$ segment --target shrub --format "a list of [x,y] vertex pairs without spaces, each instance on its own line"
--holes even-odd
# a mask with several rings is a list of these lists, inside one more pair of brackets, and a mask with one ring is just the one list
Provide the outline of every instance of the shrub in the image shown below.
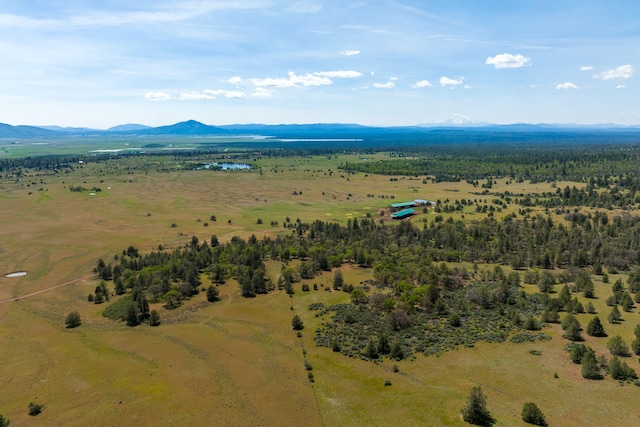
[[458,327],[461,325],[461,321],[460,316],[456,313],[454,312],[450,314],[449,319],[449,323],[454,327]]
[[28,405],[28,414],[31,416],[35,416],[41,413],[44,407],[43,405],[36,404],[32,402]]

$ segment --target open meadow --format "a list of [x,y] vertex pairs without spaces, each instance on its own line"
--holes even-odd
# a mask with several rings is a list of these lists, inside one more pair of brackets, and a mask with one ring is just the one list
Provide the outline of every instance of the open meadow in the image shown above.
[[[637,404],[640,387],[610,379],[592,381],[582,378],[580,365],[571,362],[560,325],[548,324],[541,330],[552,339],[522,343],[479,343],[435,356],[418,355],[398,362],[385,358],[377,362],[354,358],[315,344],[314,333],[328,318],[308,309],[311,304],[349,303],[350,294],[331,288],[336,270],[294,283],[294,295],[278,289],[254,298],[242,298],[239,285],[233,278],[218,286],[220,300],[210,304],[202,291],[174,310],[165,309],[160,301],[149,304],[160,313],[160,326],[141,324],[133,328],[101,316],[109,302],[94,304],[86,299],[99,282],[93,271],[99,258],[109,262],[131,245],[146,254],[161,247],[170,250],[188,245],[194,235],[203,242],[215,235],[223,243],[235,236],[264,238],[293,233],[285,224],[321,220],[345,225],[348,220],[368,218],[390,224],[388,205],[419,198],[452,205],[456,199],[474,201],[453,212],[436,212],[434,207],[422,208],[409,220],[420,228],[450,218],[469,224],[487,217],[475,204],[495,205],[491,212],[497,219],[520,212],[516,204],[496,204],[494,192],[551,193],[568,185],[583,188],[586,184],[559,181],[530,183],[498,177],[489,192],[463,181],[434,183],[428,176],[389,176],[341,170],[344,162],[379,161],[387,153],[284,157],[271,157],[246,154],[230,160],[254,165],[250,170],[192,170],[197,160],[161,156],[115,158],[108,161],[73,165],[73,171],[57,174],[23,170],[20,180],[0,178],[0,385],[0,412],[16,426],[215,425],[349,426],[400,425],[465,425],[460,414],[472,386],[482,386],[495,425],[524,425],[520,415],[524,402],[535,402],[543,411],[549,425],[576,426],[639,425],[640,416]],[[593,276],[596,300],[574,294],[583,305],[592,302],[610,337],[619,334],[629,344],[640,319],[637,308],[623,314],[623,322],[606,325],[611,284],[628,274],[611,271],[605,284],[601,276]],[[374,279],[374,269],[349,263],[342,268],[345,283],[355,285]],[[582,335],[598,355],[607,354],[606,339]],[[548,215],[556,222],[568,222],[564,213],[533,206],[530,213]],[[65,329],[65,316],[74,310],[80,314],[83,323],[77,328]],[[267,261],[267,274],[275,284],[280,276],[281,261]],[[33,418],[26,412],[30,402],[45,405],[41,414]],[[292,328],[291,320],[295,313],[305,322],[299,337]],[[575,315],[584,327],[594,315],[583,313]],[[473,269],[472,263],[448,262],[449,266]],[[624,358],[633,369],[640,369],[637,357]],[[202,288],[212,284],[209,274],[201,274]],[[527,283],[522,289],[531,295],[539,288]],[[479,265],[478,272],[494,270],[495,265]],[[4,277],[18,271],[28,272],[24,277]],[[501,265],[506,274],[513,271],[510,265]]]

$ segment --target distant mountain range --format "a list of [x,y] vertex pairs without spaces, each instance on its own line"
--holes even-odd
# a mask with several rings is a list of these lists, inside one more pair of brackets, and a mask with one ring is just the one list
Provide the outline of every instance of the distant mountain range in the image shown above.
[[500,125],[470,121],[461,115],[444,122],[411,126],[381,127],[373,127],[354,124],[295,124],[281,125],[247,124],[216,126],[208,125],[192,120],[165,126],[153,127],[137,124],[125,124],[112,127],[106,130],[72,127],[46,126],[14,126],[0,123],[0,138],[8,139],[33,138],[48,138],[78,136],[195,136],[233,135],[260,135],[281,138],[362,138],[374,135],[404,135],[408,134],[445,131],[478,132],[550,132],[609,131],[613,132],[640,131],[640,126],[628,126],[612,124],[579,125],[575,124],[518,124]]

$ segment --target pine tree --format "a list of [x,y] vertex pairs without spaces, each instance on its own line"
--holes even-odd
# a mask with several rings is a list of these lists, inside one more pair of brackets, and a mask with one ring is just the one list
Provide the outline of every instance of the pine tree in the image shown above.
[[294,315],[294,316],[292,319],[292,328],[295,330],[299,330],[297,331],[304,329],[304,325],[302,320],[298,315]]
[[616,335],[610,339],[607,343],[607,348],[612,355],[617,356],[629,356],[629,350],[626,343],[620,335]]
[[596,359],[594,351],[588,346],[584,354],[581,361],[581,365],[582,374],[583,378],[590,379],[602,379],[602,376],[600,372],[600,365]]
[[462,411],[463,420],[469,423],[478,425],[482,424],[486,424],[490,422],[492,418],[487,408],[486,398],[481,387],[473,387],[471,391],[466,404]]
[[378,349],[373,340],[369,340],[368,344],[365,350],[365,356],[369,358],[370,359],[377,359],[379,356]]
[[214,302],[219,300],[219,296],[218,298],[219,293],[217,288],[212,285],[210,285],[207,289],[206,294],[207,300],[210,302]]
[[152,326],[156,326],[160,324],[160,316],[156,309],[152,310],[151,310],[149,314],[149,324]]
[[391,349],[387,336],[384,333],[380,335],[378,343],[378,353],[381,354],[389,354]]
[[528,402],[524,404],[521,414],[523,421],[530,424],[540,426],[546,426],[547,424],[544,416],[542,412],[536,404],[532,402]]
[[621,314],[617,306],[618,305],[614,305],[612,309],[607,318],[609,323],[615,324],[619,323],[622,318]]
[[594,318],[588,323],[586,331],[589,336],[599,337],[603,337],[607,336],[603,326],[598,316],[594,316]]

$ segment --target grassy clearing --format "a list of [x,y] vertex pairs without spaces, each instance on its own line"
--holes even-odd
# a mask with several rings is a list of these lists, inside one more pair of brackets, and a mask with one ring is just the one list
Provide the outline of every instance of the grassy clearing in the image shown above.
[[[558,326],[545,329],[554,339],[530,344],[480,344],[436,357],[397,362],[400,372],[392,372],[393,362],[372,363],[348,358],[315,346],[312,335],[321,320],[306,308],[314,301],[328,305],[348,300],[348,294],[330,290],[334,274],[327,273],[306,282],[319,285],[319,291],[302,292],[300,282],[292,299],[280,291],[253,299],[240,299],[237,285],[232,280],[220,287],[221,301],[207,304],[203,292],[173,312],[152,304],[161,314],[161,326],[154,328],[144,325],[132,329],[101,317],[102,306],[85,301],[97,282],[88,279],[22,300],[0,305],[0,382],[7,392],[0,394],[0,412],[16,425],[109,425],[113,424],[204,425],[285,425],[398,425],[463,425],[459,413],[472,386],[481,385],[499,425],[520,425],[520,411],[525,401],[537,402],[551,425],[608,425],[614,418],[619,426],[638,423],[633,410],[639,388],[609,380],[588,382],[580,377],[580,366],[571,364]],[[0,273],[25,270],[29,275],[11,279],[0,276],[0,302],[90,275],[98,257],[108,260],[131,244],[146,252],[161,244],[169,248],[188,243],[192,235],[201,238],[289,233],[282,225],[286,218],[310,221],[317,218],[345,223],[348,219],[377,214],[390,203],[418,198],[433,200],[477,199],[489,202],[493,196],[476,194],[479,190],[465,183],[422,183],[423,177],[392,180],[387,177],[339,173],[338,164],[356,157],[346,156],[258,160],[260,171],[211,172],[182,170],[165,173],[123,172],[108,175],[101,165],[87,165],[64,177],[48,177],[33,187],[26,178],[22,183],[0,181]],[[622,315],[625,321],[618,325],[606,325],[607,307],[604,302],[617,275],[610,275],[610,285],[597,280],[595,305],[609,335],[621,334],[628,344],[640,319],[636,310]],[[552,191],[551,184],[507,184],[498,180],[496,191]],[[372,276],[372,270],[344,267],[345,283],[356,285]],[[75,309],[81,314],[83,325],[70,331],[64,328],[65,315]],[[293,312],[300,315],[306,325],[299,340],[291,327]],[[103,189],[96,196],[68,191],[70,184]],[[303,368],[302,343],[316,379],[312,387]],[[606,338],[585,338],[598,354],[606,353]],[[27,416],[27,404],[32,401],[46,405],[38,417]],[[462,213],[467,221],[484,217],[469,206]],[[268,272],[276,280],[280,263],[269,263]],[[411,221],[433,220],[433,212],[416,215]],[[592,316],[577,316],[584,327]],[[637,361],[632,358],[626,361],[638,371]],[[531,349],[540,350],[540,357],[528,353]]]

